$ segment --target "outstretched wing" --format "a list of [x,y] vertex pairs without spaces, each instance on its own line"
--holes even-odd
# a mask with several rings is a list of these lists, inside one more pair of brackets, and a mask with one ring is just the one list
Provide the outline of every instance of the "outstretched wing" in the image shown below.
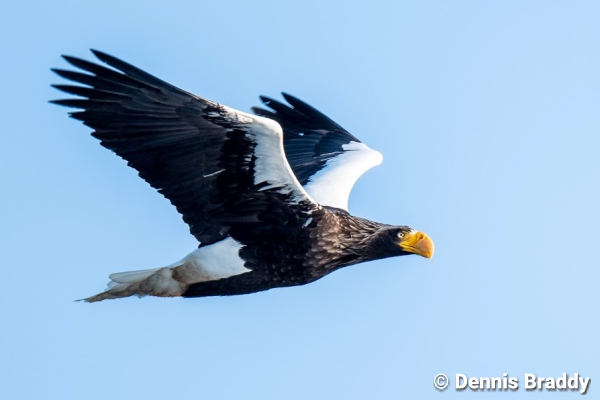
[[81,109],[70,114],[94,130],[92,135],[100,140],[103,146],[113,151],[139,172],[140,176],[172,202],[190,228],[190,232],[204,245],[223,239],[232,228],[241,224],[250,224],[259,229],[274,223],[303,223],[311,212],[318,207],[298,182],[285,158],[282,140],[282,129],[275,121],[241,112],[183,91],[131,65],[104,53],[92,50],[96,57],[114,69],[69,56],[63,56],[65,60],[86,73],[57,69],[52,70],[62,77],[80,85],[54,85],[58,90],[81,97],[52,101],[57,104]]
[[270,110],[256,107],[251,108],[256,114],[276,121],[282,126],[284,133],[284,146],[287,159],[294,173],[308,194],[320,204],[348,210],[348,199],[353,186],[360,176],[371,168],[381,163],[383,158],[381,153],[371,149],[339,125],[319,111],[302,101],[286,93],[281,93],[289,105],[264,96],[259,97]]

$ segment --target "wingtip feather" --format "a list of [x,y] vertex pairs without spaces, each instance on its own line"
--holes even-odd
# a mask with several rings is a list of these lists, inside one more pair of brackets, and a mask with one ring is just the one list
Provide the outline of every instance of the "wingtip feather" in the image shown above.
[[292,104],[293,101],[300,101],[299,99],[292,95],[286,92],[283,92],[282,90],[281,94],[284,99],[289,103]]
[[96,49],[90,48],[90,50],[95,57],[104,62],[110,65],[110,60],[115,58],[106,53]]
[[267,105],[275,100],[269,97],[264,95],[260,95],[259,98],[263,104],[269,106]]
[[63,54],[61,57],[70,64],[75,65],[78,60],[82,60],[78,58],[73,56]]

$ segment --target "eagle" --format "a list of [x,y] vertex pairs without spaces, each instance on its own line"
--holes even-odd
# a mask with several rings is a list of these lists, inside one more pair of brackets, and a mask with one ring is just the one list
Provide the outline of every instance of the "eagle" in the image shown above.
[[57,75],[76,84],[55,84],[54,88],[76,97],[50,101],[55,104],[77,109],[69,115],[93,129],[92,135],[105,147],[124,159],[139,175],[174,205],[199,243],[198,247],[182,259],[170,265],[151,269],[112,273],[106,291],[82,300],[90,302],[134,296],[193,297],[238,295],[310,283],[340,268],[372,260],[415,254],[428,258],[433,257],[434,245],[429,236],[410,227],[384,224],[353,216],[348,211],[348,198],[354,184],[363,173],[382,162],[382,156],[318,110],[288,93],[282,93],[285,103],[261,95],[262,108],[252,107],[254,114],[246,113],[184,91],[130,64],[103,52],[90,50],[106,66],[67,55],[61,57],[78,70],[52,69]]

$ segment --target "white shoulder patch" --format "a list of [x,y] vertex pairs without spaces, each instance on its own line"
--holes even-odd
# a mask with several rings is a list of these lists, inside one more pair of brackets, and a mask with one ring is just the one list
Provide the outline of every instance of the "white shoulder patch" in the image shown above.
[[298,181],[289,164],[285,155],[283,143],[283,131],[279,123],[271,119],[242,112],[226,106],[222,106],[224,110],[236,117],[238,121],[248,125],[247,134],[256,144],[254,154],[256,158],[254,176],[254,184],[260,184],[264,183],[268,184],[260,189],[267,190],[274,188],[279,188],[279,192],[287,194],[291,194],[294,201],[308,200],[316,205],[316,203],[309,195]]
[[319,204],[338,208],[348,210],[348,199],[353,186],[360,176],[373,167],[381,164],[383,157],[381,153],[370,148],[363,143],[357,142],[351,142],[342,146],[345,152],[337,156],[326,162],[325,167],[311,177],[308,182],[304,187],[307,193]]

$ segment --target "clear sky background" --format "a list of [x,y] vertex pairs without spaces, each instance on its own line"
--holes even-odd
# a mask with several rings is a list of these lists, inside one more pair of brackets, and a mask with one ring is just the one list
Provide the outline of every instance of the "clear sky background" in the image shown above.
[[[0,6],[0,114],[1,249],[0,399],[254,399],[547,398],[552,394],[524,392],[523,373],[555,377],[576,372],[593,378],[588,397],[600,396],[600,360],[598,231],[600,224],[600,4],[596,1],[301,1],[112,1],[3,1]],[[46,102],[63,96],[48,85],[62,82],[49,68],[66,66],[61,53],[92,59],[89,48],[96,48],[122,58],[186,90],[245,111],[258,103],[258,94],[274,96],[285,90],[316,106],[384,156],[384,163],[366,174],[355,187],[349,203],[353,214],[387,223],[410,225],[431,234],[437,250],[431,261],[415,256],[378,261],[343,269],[310,285],[228,298],[180,299],[135,298],[91,304],[72,302],[103,290],[111,272],[159,267],[180,259],[197,245],[174,208],[120,159],[100,146],[85,126],[67,117],[67,110]],[[432,378],[439,373],[491,378],[507,373],[520,379],[522,388],[513,393],[436,391]],[[579,394],[557,393],[560,398]]]

